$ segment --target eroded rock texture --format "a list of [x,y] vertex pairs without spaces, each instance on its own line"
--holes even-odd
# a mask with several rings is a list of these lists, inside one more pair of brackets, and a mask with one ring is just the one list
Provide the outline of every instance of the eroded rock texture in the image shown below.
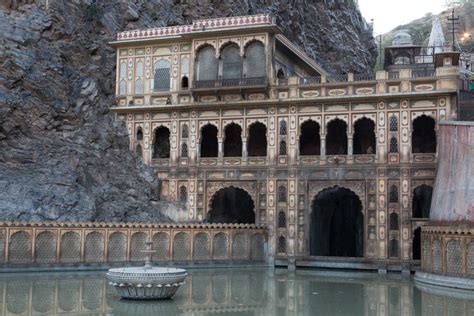
[[0,3],[0,130],[0,219],[19,220],[81,220],[154,221],[167,220],[161,213],[179,206],[159,200],[159,183],[152,173],[128,147],[127,131],[123,123],[115,122],[109,107],[114,105],[115,51],[106,44],[114,38],[116,33],[128,29],[189,23],[196,18],[252,14],[260,12],[270,12],[276,14],[286,35],[305,48],[308,53],[320,61],[328,61],[323,65],[338,72],[351,70],[363,72],[371,69],[375,56],[375,47],[369,31],[364,31],[364,24],[359,13],[352,4],[343,4],[339,1],[276,1],[236,0],[226,1],[112,0],[90,1],[72,0],[68,1],[50,0],[32,1],[8,0]]

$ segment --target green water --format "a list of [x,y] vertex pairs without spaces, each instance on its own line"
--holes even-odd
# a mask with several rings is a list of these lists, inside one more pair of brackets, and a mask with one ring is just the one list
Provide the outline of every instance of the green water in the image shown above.
[[1,315],[179,315],[282,315],[430,315],[474,315],[474,293],[435,288],[417,287],[411,278],[397,274],[382,276],[375,273],[365,273],[327,272],[311,270],[300,270],[290,275],[286,270],[261,268],[251,269],[226,269],[199,269],[189,270],[189,276],[184,286],[179,289],[174,299],[169,301],[147,302],[130,301],[119,299],[105,278],[105,272],[57,273],[28,273],[0,274],[0,293]]

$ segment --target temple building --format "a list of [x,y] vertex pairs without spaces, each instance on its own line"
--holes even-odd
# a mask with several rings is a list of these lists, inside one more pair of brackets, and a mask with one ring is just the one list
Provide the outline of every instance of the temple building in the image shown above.
[[412,44],[409,34],[402,32],[386,50],[385,69],[373,75],[351,74],[335,75],[325,70],[282,34],[271,15],[248,16],[195,20],[194,24],[121,32],[112,44],[117,50],[116,104],[113,108],[117,118],[126,122],[130,139],[130,148],[151,165],[162,182],[162,196],[182,204],[187,213],[177,210],[174,219],[183,222],[240,223],[264,225],[268,228],[268,263],[280,265],[408,270],[420,262],[420,228],[428,221],[437,161],[437,135],[439,122],[457,118],[458,54],[435,48],[428,59],[421,54],[421,47]]

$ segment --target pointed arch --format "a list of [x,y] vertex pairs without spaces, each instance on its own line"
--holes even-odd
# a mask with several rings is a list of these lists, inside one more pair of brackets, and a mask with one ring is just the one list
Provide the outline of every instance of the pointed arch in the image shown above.
[[201,134],[201,150],[200,148],[201,157],[218,157],[218,138],[217,140],[218,131],[217,127],[211,124],[207,124],[201,128]]
[[216,57],[216,51],[214,47],[210,45],[201,46],[197,52],[196,66],[196,80],[216,80],[218,75],[218,60]]
[[155,129],[154,135],[153,150],[152,158],[170,158],[170,132],[168,128],[162,125]]
[[242,59],[240,53],[240,48],[236,43],[230,42],[224,46],[221,50],[221,70],[222,68],[221,77],[224,79],[237,79],[241,78],[242,74]]
[[224,132],[225,136],[224,137],[224,157],[242,157],[242,130],[241,126],[235,123],[231,123],[225,126]]
[[347,146],[348,142],[347,137],[347,122],[337,118],[332,120],[327,124],[326,145],[326,155],[347,155]]
[[259,122],[255,122],[250,125],[249,129],[248,144],[247,142],[248,150],[248,156],[252,157],[253,156],[267,157],[267,128],[263,123]]
[[320,125],[316,122],[312,120],[306,120],[301,124],[300,128],[300,132],[299,147],[300,155],[304,156],[311,155],[320,155]]
[[414,120],[412,126],[412,153],[436,153],[437,144],[435,127],[436,123],[433,118],[425,115],[421,115]]
[[265,46],[261,41],[255,40],[246,45],[245,50],[245,55],[244,64],[245,74],[247,78],[257,78],[266,76],[266,59]]
[[210,209],[208,215],[208,220],[212,223],[241,223],[254,224],[256,219],[254,210],[255,206],[254,202],[250,194],[243,189],[230,186],[217,191],[212,197],[210,203]]
[[376,152],[375,122],[368,118],[364,117],[357,120],[354,124],[353,148],[353,152],[355,155],[360,154],[364,155],[367,154],[375,154]]

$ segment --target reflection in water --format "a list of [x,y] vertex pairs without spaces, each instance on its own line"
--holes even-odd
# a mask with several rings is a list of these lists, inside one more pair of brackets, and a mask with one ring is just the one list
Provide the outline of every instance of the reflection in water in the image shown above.
[[201,269],[191,270],[186,284],[182,286],[172,301],[146,302],[121,300],[115,294],[112,287],[108,286],[104,272],[20,274],[8,274],[0,275],[0,295],[1,315],[171,315],[253,315],[283,316],[290,315],[369,315],[411,315],[415,316],[458,315],[474,315],[474,294],[425,286],[421,284],[415,285],[410,279],[397,275],[382,276],[366,273],[320,272],[312,270],[301,270],[294,274],[288,274],[286,270],[259,269]]

